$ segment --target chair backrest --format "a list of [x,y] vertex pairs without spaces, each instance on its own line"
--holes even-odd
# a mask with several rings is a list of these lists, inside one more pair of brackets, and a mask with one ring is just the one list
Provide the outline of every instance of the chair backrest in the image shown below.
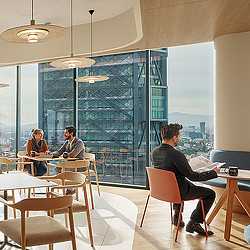
[[7,158],[1,157],[0,157],[0,164],[7,164],[5,165],[16,164]]
[[160,169],[152,168],[146,167],[148,168],[146,168],[149,180],[150,189],[150,193],[151,197],[164,201],[169,202],[175,203],[179,203],[181,202],[181,198],[178,184],[174,173],[170,171]]
[[90,163],[89,160],[75,160],[73,161],[67,161],[60,163],[57,167],[69,168],[84,167],[88,167]]
[[86,181],[86,176],[81,173],[77,172],[67,171],[65,171],[57,175],[52,177],[53,178],[57,179],[61,179],[63,184],[65,182],[63,181],[67,181],[66,180],[75,182],[79,184],[84,184]]
[[32,198],[24,199],[14,204],[12,204],[12,207],[21,211],[46,211],[60,209],[72,206],[73,198],[72,196],[60,196],[62,197],[48,198]]
[[10,165],[17,165],[15,164],[17,163],[13,162],[7,158],[1,157],[0,158],[0,168],[2,163],[3,164],[7,166],[6,172],[9,173],[10,169]]
[[27,154],[28,156],[27,151],[19,151],[17,155],[19,157],[27,156]]
[[95,160],[95,154],[89,153],[85,153],[84,155],[86,160],[91,160],[89,161]]

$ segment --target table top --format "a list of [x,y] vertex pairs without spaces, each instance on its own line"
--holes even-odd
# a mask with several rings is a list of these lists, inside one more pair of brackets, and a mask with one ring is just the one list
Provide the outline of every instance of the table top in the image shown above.
[[34,188],[47,187],[56,186],[56,184],[48,181],[39,179],[30,175],[29,174],[17,171],[11,171],[11,173],[6,173],[0,174],[0,189],[1,191],[8,190],[12,190],[26,188]]
[[79,160],[79,158],[70,158],[72,157],[65,158],[61,156],[55,158],[39,157],[37,156],[33,157],[26,155],[21,156],[23,157],[31,160],[40,161],[58,161],[58,160],[62,161],[65,160],[63,161],[68,160]]
[[246,170],[238,169],[238,176],[230,176],[229,174],[222,172],[221,171],[218,175],[218,177],[225,178],[240,179],[246,180],[250,180],[250,170]]

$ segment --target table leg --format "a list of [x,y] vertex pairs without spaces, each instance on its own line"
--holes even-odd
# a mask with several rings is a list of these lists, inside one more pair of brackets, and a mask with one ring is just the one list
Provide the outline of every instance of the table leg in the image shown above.
[[217,214],[222,206],[225,202],[227,198],[228,192],[228,183],[227,185],[215,207],[209,217],[207,221],[208,226],[209,225]]
[[240,193],[238,186],[235,188],[235,195],[238,200],[239,201],[241,205],[244,209],[250,218],[250,208],[248,204],[245,200],[244,195],[243,197],[242,193]]
[[236,179],[232,179],[228,178],[227,180],[229,185],[228,197],[227,202],[226,218],[225,227],[224,238],[228,241],[230,238],[231,226],[232,220],[232,216],[233,206],[234,196],[235,190],[238,184],[238,180]]

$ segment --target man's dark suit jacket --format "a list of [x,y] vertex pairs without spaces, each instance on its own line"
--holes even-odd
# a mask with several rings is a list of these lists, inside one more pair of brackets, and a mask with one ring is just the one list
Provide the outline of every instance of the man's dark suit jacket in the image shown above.
[[174,172],[176,176],[182,199],[187,196],[191,185],[194,185],[186,179],[193,181],[204,181],[215,178],[217,177],[217,173],[213,170],[207,171],[202,173],[194,172],[191,168],[184,154],[174,149],[171,145],[167,144],[161,144],[152,151],[151,156],[152,163],[155,168],[163,169]]

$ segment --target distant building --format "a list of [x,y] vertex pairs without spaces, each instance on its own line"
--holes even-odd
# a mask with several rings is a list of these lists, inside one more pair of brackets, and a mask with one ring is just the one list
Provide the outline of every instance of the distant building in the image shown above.
[[200,122],[200,130],[202,134],[205,134],[206,130],[205,132],[205,122]]
[[203,138],[203,137],[202,133],[198,132],[189,132],[189,136],[191,139],[202,138]]

